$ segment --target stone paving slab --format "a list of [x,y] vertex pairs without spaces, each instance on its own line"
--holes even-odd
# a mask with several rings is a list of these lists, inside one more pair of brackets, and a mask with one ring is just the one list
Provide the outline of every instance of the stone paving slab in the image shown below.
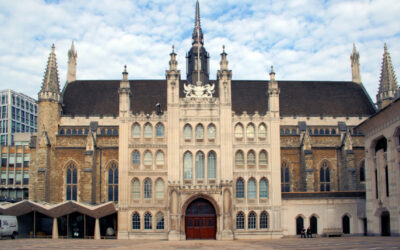
[[230,249],[237,250],[264,249],[357,249],[400,249],[400,237],[340,237],[336,238],[316,238],[310,239],[290,238],[286,238],[274,240],[246,240],[224,241],[207,240],[173,241],[141,240],[92,240],[70,239],[61,239],[57,240],[47,239],[18,239],[14,240],[8,239],[4,239],[0,240],[0,249],[115,249],[119,250],[126,249],[148,249],[155,250],[160,249],[164,250],[175,249],[183,250],[188,249]]

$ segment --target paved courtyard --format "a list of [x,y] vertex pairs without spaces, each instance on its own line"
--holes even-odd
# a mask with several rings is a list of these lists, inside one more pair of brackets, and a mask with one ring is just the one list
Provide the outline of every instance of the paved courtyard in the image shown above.
[[170,249],[238,249],[242,250],[255,249],[400,249],[400,237],[342,237],[340,238],[317,238],[309,239],[287,238],[276,240],[250,240],[220,241],[210,240],[200,241],[196,240],[188,241],[166,241],[144,240],[65,240],[35,239],[19,239],[15,240],[7,239],[0,240],[0,249],[141,249],[161,249],[165,250]]

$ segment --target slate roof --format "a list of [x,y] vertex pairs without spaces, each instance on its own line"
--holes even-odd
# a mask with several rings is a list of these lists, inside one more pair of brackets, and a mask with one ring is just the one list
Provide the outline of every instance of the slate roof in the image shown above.
[[[375,113],[375,109],[362,85],[353,82],[323,81],[278,81],[280,92],[280,110],[281,116],[303,115],[308,116],[318,116],[322,114],[326,116],[368,116]],[[118,92],[120,80],[78,80],[68,84],[63,94],[63,115],[118,115],[119,103],[119,96]],[[249,114],[253,114],[257,111],[263,114],[268,110],[268,102],[267,91],[268,81],[232,80],[232,110],[241,115],[245,110]],[[167,88],[165,80],[130,80],[132,96],[131,101],[131,108],[134,114],[139,112],[150,113],[155,111],[155,104],[160,103],[163,110],[167,110]],[[184,97],[183,88],[185,81],[180,80],[180,97]],[[219,90],[216,85],[214,96],[219,96]]]

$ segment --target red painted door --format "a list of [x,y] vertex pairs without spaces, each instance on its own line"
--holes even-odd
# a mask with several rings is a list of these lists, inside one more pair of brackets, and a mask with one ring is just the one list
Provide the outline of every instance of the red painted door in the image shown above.
[[186,237],[188,239],[215,239],[216,231],[216,217],[215,210],[211,203],[204,199],[198,199],[193,202],[188,206],[185,219]]

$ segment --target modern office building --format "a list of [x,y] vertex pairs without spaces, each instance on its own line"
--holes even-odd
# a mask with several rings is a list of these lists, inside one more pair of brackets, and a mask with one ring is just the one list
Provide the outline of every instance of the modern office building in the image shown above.
[[13,91],[13,90],[8,89],[0,91],[0,145],[14,145],[14,133],[25,132],[36,132],[37,126],[37,115],[38,111],[37,106],[37,101],[34,99],[24,94]]

